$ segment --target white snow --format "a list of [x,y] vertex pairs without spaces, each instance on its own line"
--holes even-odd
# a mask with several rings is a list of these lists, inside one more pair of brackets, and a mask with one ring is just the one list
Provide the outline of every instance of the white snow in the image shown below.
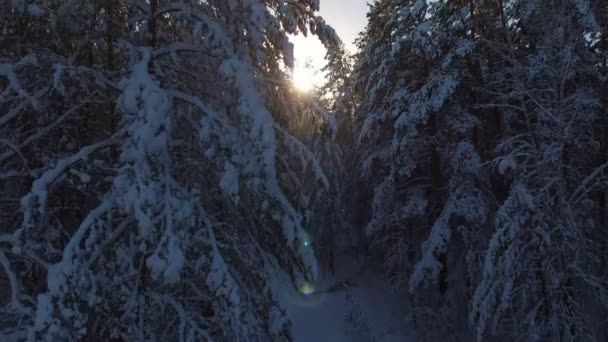
[[507,157],[500,159],[499,163],[498,164],[498,170],[501,175],[505,175],[509,170],[512,170],[516,168],[517,164],[515,160],[511,156],[507,156]]
[[315,284],[316,292],[307,296],[300,294],[287,279],[282,279],[282,288],[279,294],[279,301],[286,309],[287,316],[292,322],[292,333],[295,342],[366,342],[370,341],[385,342],[403,342],[414,341],[408,322],[408,300],[404,293],[399,294],[388,288],[382,275],[367,271],[369,267],[350,258],[341,258],[337,263],[338,274],[321,280]]
[[220,180],[220,187],[224,193],[234,200],[235,203],[237,203],[239,199],[238,195],[239,191],[239,173],[236,167],[230,162],[226,161],[225,166],[224,173]]

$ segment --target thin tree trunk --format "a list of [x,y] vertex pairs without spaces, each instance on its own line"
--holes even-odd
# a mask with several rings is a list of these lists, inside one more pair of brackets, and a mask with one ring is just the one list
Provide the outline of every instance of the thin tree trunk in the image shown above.
[[156,14],[156,13],[158,9],[158,0],[150,0],[150,17],[148,23],[148,45],[153,48],[156,46],[157,25]]
[[[443,184],[442,175],[441,157],[437,146],[431,146],[431,163],[432,193],[436,194],[437,199],[440,199]],[[447,290],[448,284],[447,285],[448,271],[447,251],[438,256],[438,260],[442,265],[442,269],[439,278],[439,293],[443,296]],[[436,114],[432,114],[429,121],[430,125],[430,135],[436,137],[437,135],[437,119]],[[430,225],[432,225],[437,217],[435,215],[431,215],[430,220]]]
[[106,14],[106,35],[107,55],[106,59],[107,65],[107,69],[110,71],[114,70],[115,66],[114,61],[113,46],[114,34],[113,30],[114,22],[114,3],[113,5],[114,0],[106,0],[105,6]]

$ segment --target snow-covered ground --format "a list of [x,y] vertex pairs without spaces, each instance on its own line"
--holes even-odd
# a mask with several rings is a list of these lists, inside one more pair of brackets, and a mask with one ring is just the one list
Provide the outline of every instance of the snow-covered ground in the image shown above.
[[293,325],[292,330],[295,342],[341,342],[345,341],[362,342],[409,342],[415,340],[408,334],[407,311],[407,297],[400,296],[387,287],[381,276],[366,270],[364,266],[353,261],[342,261],[338,263],[336,276],[320,280],[316,286],[317,290],[314,294],[307,296],[300,295],[294,288],[285,289],[280,299]]

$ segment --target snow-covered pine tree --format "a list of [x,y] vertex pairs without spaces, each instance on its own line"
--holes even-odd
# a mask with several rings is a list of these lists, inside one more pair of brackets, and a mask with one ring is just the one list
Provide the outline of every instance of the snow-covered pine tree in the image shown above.
[[488,87],[494,98],[483,107],[499,107],[506,125],[503,139],[497,148],[498,155],[493,164],[497,173],[507,176],[512,182],[510,194],[498,210],[486,253],[482,277],[476,289],[472,309],[472,319],[478,340],[499,338],[535,340],[574,341],[598,339],[598,321],[592,317],[606,308],[605,300],[598,305],[597,298],[605,298],[606,281],[600,266],[600,244],[596,243],[606,226],[601,226],[594,192],[606,188],[606,163],[596,159],[601,135],[596,135],[594,125],[602,120],[598,88],[600,78],[596,68],[600,56],[590,48],[599,29],[589,1],[539,1],[515,1],[504,7],[505,16],[502,35],[506,37],[506,44],[487,43],[503,60],[502,66],[492,70]]
[[277,102],[291,102],[292,97],[279,97],[294,56],[287,35],[310,30],[329,46],[335,41],[334,32],[315,13],[319,1],[278,2],[257,0],[213,1],[72,1],[17,0],[1,3],[2,24],[0,62],[0,188],[2,192],[0,254],[3,275],[2,336],[10,340],[203,340],[266,341],[289,336],[288,323],[277,303],[273,279],[280,266],[297,282],[316,277],[316,262],[293,198],[285,189],[284,174],[294,174],[294,161],[283,168],[278,161],[288,158],[310,166],[319,186],[325,178],[313,154],[286,129],[289,118],[280,117]]
[[[313,159],[318,161],[318,165],[307,165],[299,171],[299,177],[291,177],[294,198],[296,198],[299,211],[304,213],[303,222],[305,229],[310,235],[309,243],[313,246],[319,261],[319,267],[326,274],[335,272],[336,234],[342,225],[342,207],[339,201],[339,194],[344,173],[342,150],[335,139],[338,128],[334,114],[324,104],[318,92],[298,94],[300,101],[294,109],[299,119],[290,121],[290,130],[298,140],[308,146]],[[315,168],[321,167],[324,171],[321,181],[324,186],[320,188],[318,178],[315,174]],[[302,165],[298,160],[294,159],[297,164]]]
[[[467,253],[467,239],[474,235],[469,233],[483,226],[486,218],[486,203],[478,184],[480,160],[473,138],[479,120],[471,113],[470,60],[476,46],[470,35],[471,21],[467,2],[437,2],[429,5],[424,1],[378,1],[370,10],[368,26],[361,42],[356,72],[358,89],[364,97],[359,108],[362,158],[368,184],[373,185],[368,233],[384,247],[389,273],[398,285],[409,287],[419,308],[421,322],[439,322],[425,315],[428,306],[442,309],[445,315],[453,314],[450,310],[461,310],[459,318],[465,315],[466,299],[456,303],[452,291],[463,293],[467,267],[462,261]],[[420,326],[421,331],[441,334],[456,327],[440,329]],[[459,325],[456,319],[451,324]]]
[[[597,164],[603,164],[608,162],[608,137],[605,133],[608,129],[608,8],[603,2],[595,0],[589,2],[599,28],[599,31],[595,37],[591,37],[591,49],[597,54],[598,58],[596,66],[599,74],[599,94],[600,108],[605,109],[597,119],[595,134],[600,145]],[[605,189],[597,189],[596,195],[596,199],[599,211],[599,227],[606,227],[608,224],[608,191]],[[608,230],[604,229],[598,236],[601,246],[601,268],[603,273],[608,275]],[[608,322],[605,322],[603,329],[605,338],[608,338]]]
[[[413,172],[415,161],[407,160],[409,156],[395,153],[397,158],[393,160],[392,146],[395,133],[394,122],[398,114],[389,109],[395,104],[389,100],[391,96],[398,89],[395,58],[391,55],[394,38],[390,33],[396,29],[388,26],[391,16],[401,13],[407,13],[411,18],[408,24],[415,27],[424,19],[427,7],[417,9],[422,13],[408,13],[409,7],[404,6],[398,1],[378,1],[371,6],[368,15],[368,24],[358,43],[359,51],[356,60],[354,79],[355,90],[361,99],[356,118],[359,135],[359,158],[363,163],[362,175],[364,184],[368,184],[369,188],[362,197],[368,199],[371,210],[367,230],[369,235],[384,230],[389,232],[401,223],[403,214],[410,217],[416,215],[416,208],[422,214],[425,203],[410,195],[411,213],[402,212],[401,205],[396,199],[397,191],[395,183],[395,165],[404,168],[401,172],[407,176]],[[399,258],[396,268],[402,269],[404,258]],[[392,25],[407,25],[393,19]]]
[[[443,305],[443,317],[434,318],[438,325],[452,333],[463,327],[463,309],[471,305],[472,334],[479,338],[510,339],[517,337],[559,340],[595,339],[600,328],[596,313],[605,311],[605,278],[602,273],[605,250],[605,183],[604,128],[605,49],[601,46],[605,28],[604,6],[595,1],[434,1],[385,1],[377,1],[370,9],[368,25],[360,41],[354,80],[361,100],[357,118],[365,176],[364,181],[371,186],[368,230],[385,248],[390,274],[398,279],[407,279],[416,301],[418,311]],[[421,289],[421,285],[436,285],[442,295],[433,303],[428,303],[433,293]],[[418,325],[424,336],[432,329]],[[464,293],[464,301],[456,301]]]
[[356,178],[356,159],[353,158],[355,146],[353,139],[353,117],[357,100],[352,90],[352,59],[342,42],[338,40],[327,50],[325,58],[327,63],[321,70],[325,76],[325,82],[315,93],[311,103],[318,110],[324,111],[329,119],[325,136],[318,136],[314,144],[316,153],[330,181],[330,194],[326,196],[318,196],[313,210],[316,222],[312,222],[309,230],[316,232],[316,242],[315,249],[319,254],[322,261],[333,274],[335,270],[335,260],[338,255],[352,248],[357,242],[357,238],[353,231],[353,222],[349,204],[352,199],[353,182]]

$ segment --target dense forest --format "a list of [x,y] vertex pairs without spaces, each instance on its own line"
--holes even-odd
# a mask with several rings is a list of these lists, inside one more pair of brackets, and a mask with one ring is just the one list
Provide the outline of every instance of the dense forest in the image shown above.
[[[367,26],[356,41],[358,51],[351,55],[334,30],[319,14],[320,0],[4,0],[0,2],[0,341],[292,341],[292,322],[279,296],[285,286],[309,296],[321,280],[341,270],[344,260],[362,259],[409,309],[404,323],[417,341],[608,341],[608,2],[602,0],[370,0]],[[308,94],[296,90],[290,80],[294,63],[292,35],[315,35],[327,49],[324,84]]]

